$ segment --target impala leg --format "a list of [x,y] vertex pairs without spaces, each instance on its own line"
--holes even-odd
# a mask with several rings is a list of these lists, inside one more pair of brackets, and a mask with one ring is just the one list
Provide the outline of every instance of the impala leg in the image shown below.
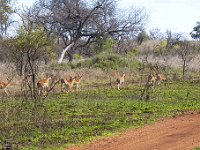
[[118,82],[117,87],[118,85],[118,90],[120,90],[120,84]]
[[69,85],[66,85],[66,92],[68,95],[69,91]]
[[46,86],[44,89],[44,95],[47,95],[47,92],[48,88]]
[[63,92],[63,83],[61,81],[61,92]]
[[78,91],[79,86],[80,85],[76,84],[76,91]]
[[9,94],[6,88],[4,88],[4,92],[5,92],[8,97],[9,95]]

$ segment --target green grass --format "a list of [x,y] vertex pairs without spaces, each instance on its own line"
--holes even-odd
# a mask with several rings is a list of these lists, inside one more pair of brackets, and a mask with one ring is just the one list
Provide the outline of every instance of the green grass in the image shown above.
[[38,101],[37,103],[31,100],[23,101],[19,99],[8,99],[0,101],[0,139],[1,143],[6,139],[10,139],[19,143],[20,149],[60,149],[66,146],[87,142],[95,138],[111,135],[128,128],[136,128],[141,127],[145,124],[153,123],[160,118],[181,114],[187,111],[199,111],[200,107],[200,88],[199,84],[185,83],[172,83],[174,84],[161,85],[151,91],[151,100],[147,101],[142,101],[139,99],[140,95],[140,87],[135,85],[128,88],[124,88],[119,91],[115,89],[101,89],[97,90],[81,91],[77,93],[70,93],[69,95],[63,94],[55,94],[49,95],[46,99]]

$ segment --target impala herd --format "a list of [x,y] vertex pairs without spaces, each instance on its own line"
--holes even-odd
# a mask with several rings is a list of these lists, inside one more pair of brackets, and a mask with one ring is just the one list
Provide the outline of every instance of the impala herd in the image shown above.
[[[61,91],[62,93],[64,89],[67,93],[68,93],[72,91],[75,85],[75,90],[78,91],[83,75],[76,75],[75,77],[69,76],[68,78],[66,77],[60,78],[59,80],[61,87]],[[37,83],[38,94],[41,95],[46,95],[50,86],[51,81],[53,77],[52,75],[44,79],[38,80]],[[165,76],[163,74],[159,74],[157,73],[155,74],[151,74],[147,76],[147,85],[154,87],[156,85],[158,85],[167,80]],[[117,85],[117,89],[120,90],[121,85],[124,83],[126,74],[124,73],[116,75],[115,80],[115,81]],[[12,86],[17,84],[11,83],[7,78],[7,82],[0,82],[0,90],[1,88],[8,97],[9,94],[7,90],[7,87]]]

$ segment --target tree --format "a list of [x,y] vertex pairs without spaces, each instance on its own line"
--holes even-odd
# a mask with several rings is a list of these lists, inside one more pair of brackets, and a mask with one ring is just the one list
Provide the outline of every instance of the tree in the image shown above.
[[193,39],[195,39],[200,40],[200,22],[195,23],[197,24],[193,29],[193,30],[190,34]]
[[5,36],[7,34],[7,30],[11,22],[9,21],[9,17],[13,12],[12,8],[11,8],[9,0],[1,0],[0,3],[0,37]]
[[144,41],[149,39],[149,38],[148,34],[144,31],[143,31],[139,33],[136,39],[138,44],[141,45]]
[[74,49],[85,46],[92,43],[96,42],[100,39],[105,37],[112,37],[115,39],[120,39],[125,36],[129,36],[137,33],[141,30],[144,24],[146,15],[145,11],[141,9],[132,9],[131,13],[122,14],[121,11],[117,11],[116,2],[115,0],[94,0],[92,1],[86,0],[41,0],[34,6],[33,10],[34,14],[32,18],[35,22],[35,23],[43,25],[49,36],[53,35],[57,37],[58,41],[62,41],[63,45],[63,49],[60,56],[58,63],[62,63],[64,57],[66,52],[69,54]]
[[154,28],[149,31],[149,36],[151,40],[159,40],[159,41],[164,39],[164,35],[158,28]]
[[49,45],[50,42],[43,28],[38,27],[34,26],[24,18],[23,19],[23,26],[20,27],[17,32],[17,35],[9,40],[4,44],[7,44],[8,49],[9,49],[7,54],[10,62],[14,63],[16,66],[17,72],[18,70],[20,75],[23,78],[22,89],[24,96],[29,96],[29,90],[31,93],[32,98],[36,99],[37,97],[36,84],[36,78],[38,71],[38,61],[42,59],[46,54],[46,52],[43,48]]
[[184,81],[185,77],[187,69],[188,63],[195,57],[197,53],[197,49],[196,48],[195,43],[191,43],[190,41],[183,40],[185,41],[182,41],[178,44],[175,46],[174,47],[175,51],[181,59],[182,61],[182,77]]
[[[19,64],[21,64],[22,73],[26,86],[28,82],[28,86],[31,92],[31,96],[34,98],[36,98],[36,78],[38,71],[38,61],[42,56],[43,58],[43,53],[42,48],[48,45],[48,39],[45,32],[41,29],[36,29],[28,30],[28,31],[24,28],[23,27],[19,29],[18,34],[13,43],[17,50],[14,56],[15,59],[17,55],[19,56],[17,60],[16,58],[16,63]],[[30,79],[32,80],[28,80],[28,78]]]
[[146,62],[144,63],[149,64],[149,57],[153,52],[154,48],[155,48],[157,43],[154,41],[149,41],[151,40],[144,42],[143,44],[139,46],[139,50],[140,54],[144,56],[143,58],[143,62]]
[[173,46],[179,44],[182,39],[183,41],[184,37],[182,33],[173,33],[172,31],[168,30],[166,32],[166,37],[167,43],[166,48],[169,49],[173,49]]

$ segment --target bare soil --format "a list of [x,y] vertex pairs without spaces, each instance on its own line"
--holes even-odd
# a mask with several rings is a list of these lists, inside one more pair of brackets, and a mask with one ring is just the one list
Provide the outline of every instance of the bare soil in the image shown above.
[[135,129],[130,129],[123,133],[119,135],[95,141],[89,144],[73,147],[68,148],[65,150],[190,150],[200,145],[200,113],[191,113],[193,114],[188,114],[180,116],[170,118],[158,121],[154,124],[144,126],[143,128]]

